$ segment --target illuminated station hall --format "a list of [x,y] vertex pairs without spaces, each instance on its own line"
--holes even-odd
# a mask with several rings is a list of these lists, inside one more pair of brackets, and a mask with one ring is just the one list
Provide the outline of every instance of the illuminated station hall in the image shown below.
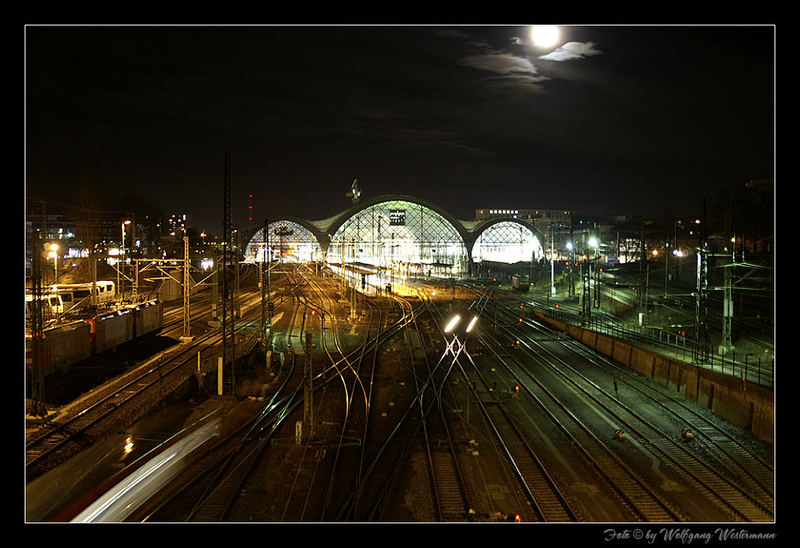
[[388,195],[361,201],[345,211],[326,219],[313,221],[288,216],[269,221],[266,237],[263,226],[250,235],[245,251],[245,262],[263,262],[265,256],[271,257],[271,261],[294,262],[323,262],[336,272],[347,277],[360,277],[363,287],[381,287],[385,284],[417,277],[450,278],[478,274],[482,264],[491,264],[527,266],[544,258],[543,236],[534,226],[514,218],[496,218],[473,221],[459,220],[439,205],[412,196]]

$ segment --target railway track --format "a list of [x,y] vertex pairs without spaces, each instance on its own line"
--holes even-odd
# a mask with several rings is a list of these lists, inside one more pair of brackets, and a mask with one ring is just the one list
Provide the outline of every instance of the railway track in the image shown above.
[[[26,480],[31,481],[53,466],[91,444],[96,437],[111,428],[122,428],[132,417],[127,410],[138,405],[146,396],[156,390],[160,396],[169,391],[168,385],[174,379],[184,380],[180,374],[193,369],[200,353],[202,358],[217,355],[216,345],[222,340],[222,333],[214,331],[197,336],[191,345],[178,345],[154,357],[132,370],[93,390],[90,396],[72,405],[68,416],[57,422],[53,421],[31,434],[26,441]],[[254,296],[245,301],[245,306],[251,310],[240,319],[245,323],[256,318],[253,308],[256,301]]]
[[[581,478],[597,500],[605,500],[617,521],[690,521],[710,515],[733,521],[767,521],[772,518],[773,478],[772,466],[713,424],[672,399],[662,402],[662,391],[561,336],[535,321],[518,321],[519,311],[500,306],[495,330],[488,323],[470,337],[476,359],[454,346],[435,361],[438,345],[449,340],[442,327],[446,318],[420,289],[417,299],[395,295],[363,301],[366,312],[357,331],[346,334],[343,302],[335,300],[333,282],[287,267],[286,282],[292,301],[283,307],[290,326],[284,342],[292,357],[272,398],[250,419],[194,457],[191,466],[133,518],[140,521],[225,521],[234,513],[239,500],[264,462],[288,458],[293,464],[280,489],[278,521],[380,521],[393,520],[411,490],[426,500],[415,509],[415,519],[426,521],[490,521],[510,517],[496,511],[488,470],[505,478],[510,502],[499,509],[518,508],[519,518],[528,521],[603,521],[576,488]],[[315,436],[291,448],[282,445],[303,410],[305,378],[297,362],[303,359],[302,337],[292,337],[299,324],[301,331],[311,331],[315,340],[313,381]],[[691,446],[683,443],[631,407],[633,394],[678,425],[688,425],[696,435]],[[487,314],[495,295],[477,290],[468,308]],[[481,450],[481,468],[476,468],[477,443],[464,446],[470,435],[480,431],[488,442]],[[598,421],[625,431],[626,441],[614,440],[598,426]],[[701,502],[685,507],[680,494],[690,488]],[[670,481],[658,483],[641,464],[647,462]],[[497,389],[496,382],[521,387],[517,393]],[[477,414],[465,421],[464,399]],[[694,514],[697,506],[714,507],[708,514]],[[242,326],[255,319],[255,313],[242,316]],[[611,378],[623,390],[611,391]],[[434,330],[423,331],[421,321]],[[572,363],[578,356],[585,366]]]
[[[458,450],[446,415],[447,407],[443,400],[446,376],[450,371],[438,369],[442,359],[432,368],[426,349],[431,347],[426,342],[419,324],[420,317],[425,313],[433,319],[431,302],[426,299],[424,294],[419,294],[422,305],[415,312],[412,302],[402,297],[391,296],[401,307],[408,310],[407,314],[411,319],[409,326],[414,328],[403,330],[404,341],[408,351],[408,369],[414,373],[415,402],[411,403],[404,418],[413,426],[413,431],[397,448],[400,452],[391,471],[390,480],[379,494],[371,512],[364,518],[370,521],[383,521],[393,509],[390,502],[400,497],[396,490],[399,485],[398,478],[402,472],[407,469],[412,454],[422,455],[427,470],[426,474],[431,511],[429,515],[417,517],[423,521],[455,522],[471,520],[471,494],[469,485],[459,460]],[[415,354],[421,355],[421,359],[415,358]]]
[[[303,386],[302,374],[295,374],[295,387],[291,392],[291,403],[269,427],[264,422],[259,428],[261,434],[257,439],[253,438],[236,450],[236,456],[223,466],[217,464],[220,471],[214,473],[215,480],[206,485],[201,496],[182,496],[183,499],[197,500],[185,519],[196,520],[219,520],[225,517],[254,469],[276,439],[275,433],[291,424],[303,403]],[[320,504],[331,512],[339,510],[338,495],[348,491],[340,485],[334,489],[328,479],[335,478],[337,482],[351,482],[357,475],[353,469],[324,468],[318,456],[330,450],[316,440],[308,440],[301,449],[303,460],[315,460],[310,465],[298,464],[283,512],[284,518],[294,522],[299,514],[304,520],[324,519],[324,514],[318,513]],[[353,403],[363,401],[351,395],[369,385],[358,378],[361,361],[366,361],[364,357],[376,352],[385,342],[402,328],[404,318],[377,327],[375,336],[367,335],[361,345],[352,350],[346,349],[336,339],[337,333],[329,333],[335,349],[328,348],[326,341],[321,349],[329,358],[314,375],[314,389],[315,403],[319,397],[345,390],[350,396],[339,400],[349,402],[348,416],[354,417]],[[332,311],[333,303],[313,302],[306,293],[315,294],[304,281],[296,285],[298,309],[315,309],[320,317],[332,322],[330,331],[336,331],[335,317]],[[362,446],[363,433],[356,444],[341,443],[353,429],[352,423],[346,428],[340,427],[335,451]],[[322,502],[313,494],[320,482],[327,487],[322,491],[330,494],[328,502]],[[193,474],[198,477],[209,475],[205,472]],[[299,277],[303,276],[299,269],[293,274]],[[350,460],[340,456],[338,463]],[[149,519],[158,522],[158,514]],[[321,342],[328,339],[320,335]]]
[[[609,373],[619,385],[646,398],[660,409],[665,417],[670,417],[673,421],[676,429],[685,430],[692,434],[692,441],[704,451],[704,458],[715,461],[724,472],[724,476],[738,483],[756,497],[764,507],[771,507],[774,503],[774,467],[762,456],[740,441],[718,423],[670,392],[661,390],[639,375],[603,356],[592,353],[586,348],[571,340],[561,338],[560,344]],[[551,328],[537,322],[529,322],[526,324],[546,335],[555,335]],[[534,340],[539,350],[557,360],[561,360],[542,345]]]
[[[481,416],[489,438],[494,440],[494,444],[500,456],[505,463],[509,476],[509,482],[517,486],[524,502],[521,506],[519,518],[529,521],[576,521],[579,517],[548,473],[536,452],[499,401],[490,385],[468,353],[454,360],[471,399]],[[476,314],[481,315],[489,301],[490,292],[478,292],[479,300],[473,303]],[[471,382],[471,378],[477,379],[483,387],[483,398],[479,393],[476,383]],[[478,341],[482,340],[481,330],[477,330],[473,334]],[[443,325],[446,318],[440,314]],[[466,338],[463,344],[467,344]]]
[[[694,493],[708,498],[710,505],[725,519],[736,521],[768,521],[772,519],[771,468],[717,428],[712,428],[708,420],[701,421],[687,412],[688,406],[682,404],[683,414],[671,413],[677,423],[702,433],[709,432],[702,442],[708,449],[701,454],[688,450],[685,444],[641,416],[645,405],[656,405],[662,414],[668,407],[660,402],[653,388],[646,390],[637,384],[641,399],[634,410],[602,386],[609,387],[617,383],[616,370],[604,381],[591,380],[587,375],[591,368],[573,366],[573,360],[558,357],[544,345],[565,344],[552,330],[526,319],[521,326],[515,321],[518,310],[508,310],[501,327],[506,345],[519,341],[518,346],[525,359],[519,359],[516,373],[526,386],[559,387],[559,396],[551,395],[552,402],[562,398],[572,399],[578,395],[585,403],[575,409],[585,410],[584,416],[600,415],[610,424],[614,424],[628,436],[628,441],[633,442],[650,460],[658,462],[675,474],[675,482]],[[657,494],[667,508],[678,509],[677,496],[670,493]],[[631,371],[619,377],[626,382],[626,387],[633,387]],[[617,451],[619,458],[635,459],[630,451]],[[522,328],[534,328],[543,335],[537,339]],[[744,454],[743,463],[732,457],[733,453]],[[723,436],[726,448],[717,444],[715,437],[722,442]],[[584,361],[589,353],[588,348],[581,353]],[[575,422],[588,420],[575,416]],[[655,496],[656,488],[647,487]],[[592,367],[598,366],[598,362],[591,361]],[[677,499],[669,502],[668,495]],[[569,343],[573,350],[577,344]],[[676,518],[688,519],[677,514]]]
[[[689,450],[679,438],[664,431],[652,421],[642,417],[640,404],[635,410],[629,405],[622,402],[567,362],[550,353],[546,354],[542,345],[526,337],[525,346],[540,356],[547,355],[550,370],[588,398],[597,406],[614,418],[627,435],[636,435],[642,444],[659,457],[661,461],[670,464],[681,473],[687,484],[698,492],[703,492],[720,506],[726,508],[732,520],[755,521],[768,521],[772,519],[772,496],[763,484],[770,480],[738,483],[730,480],[730,468],[738,469],[741,480],[750,476],[743,472],[758,462],[751,459],[748,468],[731,456],[730,452],[725,452],[713,437],[707,437],[705,445],[717,456],[718,462],[725,461],[725,466],[720,470],[696,453]],[[656,401],[652,394],[641,392],[648,402]],[[757,484],[757,494],[750,494]],[[692,428],[692,421],[684,424]],[[764,472],[763,465],[757,469]],[[721,436],[719,429],[715,435]]]
[[[265,447],[272,439],[275,433],[302,401],[299,396],[302,386],[297,380],[295,359],[289,359],[287,367],[280,373],[282,377],[271,398],[256,412],[239,426],[223,436],[203,453],[195,456],[195,460],[155,498],[137,512],[129,521],[224,521],[236,499],[241,488],[245,484]],[[295,324],[293,313],[285,339],[290,340]]]
[[[311,281],[316,297],[314,303],[331,323],[329,334],[336,348],[323,347],[331,362],[341,364],[335,370],[345,395],[340,406],[338,433],[328,448],[330,465],[324,470],[329,479],[314,481],[322,475],[319,457],[302,480],[299,466],[294,483],[294,497],[304,502],[299,512],[303,519],[333,519],[337,521],[369,521],[385,519],[391,511],[392,494],[400,482],[410,452],[416,449],[426,456],[432,505],[435,509],[433,520],[468,520],[469,506],[465,501],[464,479],[455,455],[455,448],[439,410],[443,407],[438,401],[440,389],[435,383],[417,320],[428,304],[414,304],[408,299],[394,295],[389,297],[398,308],[397,318],[389,321],[387,312],[371,300],[366,301],[371,310],[369,327],[363,334],[364,342],[348,356],[338,341],[336,329],[335,303],[330,298],[333,289]],[[406,378],[414,387],[413,399],[393,401],[398,417],[392,421],[387,421],[387,414],[375,412],[377,371],[387,368],[386,358],[378,359],[378,351],[390,341],[407,349],[407,361],[399,357]],[[324,490],[325,496],[318,514],[312,508],[310,489]],[[438,440],[446,439],[444,452],[430,441],[429,429],[436,421]],[[424,357],[425,369],[421,369],[419,359],[415,359],[415,353]],[[298,511],[289,512],[285,507],[283,516],[297,515]],[[349,384],[341,380],[346,372],[350,377]],[[313,453],[304,449],[303,458]],[[378,320],[374,337],[371,331]],[[426,389],[431,397],[425,400]]]

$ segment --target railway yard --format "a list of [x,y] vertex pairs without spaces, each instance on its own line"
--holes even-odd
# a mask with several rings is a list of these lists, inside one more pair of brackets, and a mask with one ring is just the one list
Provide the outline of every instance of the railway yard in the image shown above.
[[59,521],[90,519],[145,522],[694,522],[769,523],[775,520],[774,446],[662,383],[593,350],[543,321],[534,312],[550,306],[531,295],[489,285],[418,280],[385,292],[354,293],[338,276],[320,275],[306,265],[287,264],[271,275],[272,324],[262,345],[262,296],[256,267],[242,272],[239,316],[236,320],[235,363],[225,363],[223,379],[236,389],[218,395],[222,331],[211,323],[210,291],[192,296],[191,339],[182,340],[183,317],[181,303],[164,303],[162,330],[48,380],[48,420],[26,422],[27,521]]

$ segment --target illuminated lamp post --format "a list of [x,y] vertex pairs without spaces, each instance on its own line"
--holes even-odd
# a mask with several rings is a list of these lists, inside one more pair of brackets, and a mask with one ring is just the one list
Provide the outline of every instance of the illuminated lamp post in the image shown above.
[[569,277],[569,287],[568,292],[570,296],[574,296],[574,288],[573,269],[574,263],[573,253],[574,244],[569,240],[566,244],[566,247],[568,251],[569,265],[568,273]]
[[556,291],[554,283],[554,243],[553,238],[552,221],[549,225],[550,241],[550,251],[551,273],[551,295],[555,297]]
[[[594,272],[595,276],[594,285],[594,299],[592,299],[592,303],[596,302],[596,306],[599,306],[599,286],[598,288],[599,275],[598,271],[599,269],[599,253],[598,249],[599,243],[596,237],[591,237],[588,242],[589,248],[589,263],[590,267],[593,259],[598,261],[598,264],[595,264]],[[595,249],[595,256],[592,260],[591,254],[591,249],[593,246]],[[591,280],[592,276],[590,271],[589,279]]]
[[[125,220],[121,225],[121,235],[122,237],[120,251],[120,264],[117,275],[118,277],[118,287],[120,283],[120,279],[119,277],[120,273],[120,269],[124,267],[125,249],[125,226],[131,224],[131,220]],[[117,288],[120,289],[120,296],[122,297],[123,295],[120,287]]]
[[48,257],[52,258],[54,262],[54,284],[57,284],[58,277],[57,266],[57,260],[59,247],[57,243],[53,243],[50,247],[50,251]]

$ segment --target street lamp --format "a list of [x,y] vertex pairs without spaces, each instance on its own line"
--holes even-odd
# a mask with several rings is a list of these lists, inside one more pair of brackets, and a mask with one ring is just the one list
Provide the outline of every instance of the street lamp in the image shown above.
[[[592,302],[594,306],[599,307],[599,258],[600,260],[599,251],[599,240],[595,237],[591,237],[588,242],[589,248],[589,257],[588,261],[590,267],[592,260],[598,261],[594,266],[594,295]],[[592,259],[591,254],[591,248],[595,247],[595,257]],[[590,270],[589,275],[590,279],[592,278],[592,274]]]
[[550,250],[551,276],[551,295],[554,296],[556,295],[556,289],[554,283],[554,246],[552,224],[551,222],[548,226],[549,230]]
[[[120,269],[124,266],[125,254],[125,226],[131,224],[131,220],[125,220],[121,225],[121,236],[122,236],[120,252],[121,254],[121,262],[118,268],[118,287],[120,279],[119,276]],[[120,296],[122,296],[122,291],[120,291]],[[121,286],[117,288],[121,290]]]
[[57,253],[59,248],[58,244],[54,243],[50,245],[50,251],[48,257],[52,258],[54,262],[54,284],[57,284],[58,275],[57,272],[57,258],[58,254]]

